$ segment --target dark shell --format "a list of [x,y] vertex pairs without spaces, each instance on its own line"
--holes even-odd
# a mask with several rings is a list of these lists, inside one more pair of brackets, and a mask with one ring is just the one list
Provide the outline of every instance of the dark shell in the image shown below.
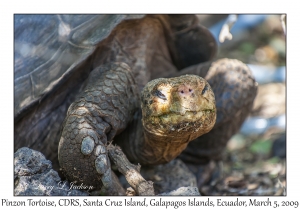
[[42,100],[46,95],[50,94],[72,75],[79,65],[87,59],[93,52],[97,44],[107,37],[115,26],[125,19],[138,18],[144,17],[141,15],[49,15],[15,15],[14,20],[15,67],[14,74],[14,115],[16,120],[20,118],[26,111],[30,109]]

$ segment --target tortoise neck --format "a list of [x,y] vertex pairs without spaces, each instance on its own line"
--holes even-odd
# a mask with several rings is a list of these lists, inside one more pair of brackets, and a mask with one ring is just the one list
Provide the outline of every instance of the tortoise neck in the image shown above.
[[187,145],[191,140],[192,136],[184,137],[180,135],[175,136],[173,135],[158,135],[154,133],[148,132],[144,127],[141,118],[142,118],[141,109],[137,112],[136,112],[133,120],[127,127],[125,131],[123,131],[122,135],[116,136],[115,141],[121,148],[131,162],[138,163],[142,165],[154,165],[166,163],[177,157],[187,146]]

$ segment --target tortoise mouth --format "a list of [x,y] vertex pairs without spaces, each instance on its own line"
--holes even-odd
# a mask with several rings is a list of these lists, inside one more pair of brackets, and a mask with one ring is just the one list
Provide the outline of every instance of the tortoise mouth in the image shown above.
[[155,116],[150,116],[148,117],[150,122],[154,125],[154,124],[169,125],[168,127],[175,127],[179,124],[186,123],[192,122],[190,123],[196,122],[203,121],[210,115],[215,115],[215,112],[217,112],[213,109],[203,109],[205,110],[193,111],[185,111],[185,113],[184,114],[176,112],[172,112],[161,114],[163,115]]
[[185,111],[184,113],[174,112],[165,113],[161,115],[157,116],[152,116],[149,118],[160,119],[164,124],[164,122],[167,123],[177,124],[184,121],[188,121],[192,122],[200,120],[201,120],[202,115],[203,116],[216,111],[212,109],[203,109],[205,110],[193,111]]

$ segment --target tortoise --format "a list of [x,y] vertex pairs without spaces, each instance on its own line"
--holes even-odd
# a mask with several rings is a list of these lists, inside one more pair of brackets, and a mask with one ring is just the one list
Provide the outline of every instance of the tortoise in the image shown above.
[[106,145],[112,141],[120,146],[130,161],[144,165],[152,165],[166,163],[175,158],[179,158],[189,165],[195,174],[199,173],[198,166],[205,164],[212,160],[219,160],[229,138],[237,132],[250,111],[256,94],[257,85],[248,67],[240,61],[229,59],[212,60],[217,52],[217,45],[213,37],[207,29],[199,24],[198,16],[192,15],[74,15],[41,16],[15,15],[15,28],[15,149],[26,146],[40,151],[53,162],[54,168],[60,167],[68,180],[94,186],[96,190],[113,188],[114,186]]

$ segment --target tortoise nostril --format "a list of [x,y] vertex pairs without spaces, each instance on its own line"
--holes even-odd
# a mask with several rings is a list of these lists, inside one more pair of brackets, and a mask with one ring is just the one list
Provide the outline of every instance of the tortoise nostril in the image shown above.
[[190,90],[189,88],[189,92],[192,92],[191,88]]
[[181,93],[183,94],[184,92],[182,89]]

